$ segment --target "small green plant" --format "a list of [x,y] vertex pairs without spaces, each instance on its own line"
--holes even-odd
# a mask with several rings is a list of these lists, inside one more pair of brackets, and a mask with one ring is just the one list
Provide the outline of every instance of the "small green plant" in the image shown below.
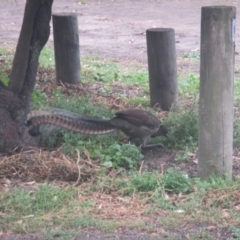
[[163,176],[162,175],[162,180],[166,191],[174,193],[185,193],[191,191],[191,187],[192,183],[190,178],[184,173],[178,169],[169,168]]
[[220,177],[211,177],[205,180],[204,181],[198,178],[194,178],[193,181],[193,183],[197,186],[198,190],[203,191],[210,189],[217,189],[230,187],[234,185],[234,181],[232,179],[228,178],[225,179]]
[[179,162],[185,162],[189,160],[189,150],[187,146],[184,150],[185,151],[182,151],[177,154],[176,155],[176,160]]
[[6,86],[8,86],[9,79],[7,74],[3,71],[4,72],[0,71],[0,81]]
[[178,112],[170,112],[167,119],[163,122],[168,128],[169,131],[167,140],[165,137],[163,144],[171,148],[183,149],[183,150],[187,149],[190,151],[194,150],[197,146],[198,140],[198,110],[197,105],[194,104],[191,108],[192,109],[185,109],[181,108]]
[[132,170],[136,169],[137,166],[139,162],[143,157],[139,148],[134,145],[128,144],[124,144],[120,145],[120,144],[116,142],[105,148],[99,151],[99,155],[102,160],[104,166],[116,168],[120,168],[121,167]]
[[48,102],[47,96],[46,94],[41,92],[37,89],[36,88],[33,90],[32,97],[32,107],[35,108],[43,106],[46,106],[47,104],[47,100]]
[[130,175],[130,179],[129,186],[131,187],[137,192],[146,192],[153,191],[157,189],[162,190],[160,191],[164,190],[163,184],[161,180],[161,176],[159,173],[155,172],[151,173],[152,172],[145,172],[141,174],[137,173],[132,173],[131,177]]
[[48,146],[52,147],[56,147],[62,144],[62,151],[66,154],[71,156],[75,155],[77,148],[80,152],[84,152],[84,149],[86,149],[90,155],[92,159],[101,159],[102,165],[107,167],[118,168],[122,167],[128,169],[136,169],[139,162],[143,157],[141,153],[140,148],[130,144],[121,144],[117,142],[116,136],[112,135],[106,135],[92,136],[77,134],[72,133],[64,131],[62,134],[58,134],[51,137],[48,142]]
[[232,233],[232,237],[234,237],[229,240],[240,239],[240,228],[234,227],[236,226],[231,226],[230,229]]

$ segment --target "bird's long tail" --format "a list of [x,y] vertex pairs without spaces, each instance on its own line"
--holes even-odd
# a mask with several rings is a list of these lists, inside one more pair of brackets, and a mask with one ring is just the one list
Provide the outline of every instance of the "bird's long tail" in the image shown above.
[[58,126],[64,129],[83,134],[95,135],[111,133],[117,130],[114,126],[111,125],[110,120],[101,119],[87,116],[66,111],[54,110],[33,110],[28,114],[27,119],[25,125],[30,127],[29,132],[30,135],[35,136],[40,134],[39,129],[40,126],[45,124]]

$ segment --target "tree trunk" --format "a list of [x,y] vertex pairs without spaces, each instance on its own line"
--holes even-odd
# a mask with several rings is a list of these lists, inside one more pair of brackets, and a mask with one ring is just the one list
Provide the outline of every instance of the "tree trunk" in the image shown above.
[[8,152],[13,150],[17,147],[25,142],[29,142],[29,138],[25,137],[25,132],[24,122],[26,114],[29,110],[30,106],[31,95],[35,85],[35,81],[38,67],[38,61],[41,50],[47,41],[50,33],[50,28],[49,24],[51,17],[51,11],[53,0],[27,0],[25,8],[24,18],[16,51],[14,58],[13,65],[8,88],[6,88],[0,83],[0,152]]

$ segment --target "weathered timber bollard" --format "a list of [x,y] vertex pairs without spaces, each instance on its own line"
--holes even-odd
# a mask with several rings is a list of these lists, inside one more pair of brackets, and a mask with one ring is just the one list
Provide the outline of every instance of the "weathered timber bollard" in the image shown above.
[[235,26],[236,8],[231,6],[211,6],[202,8],[201,23],[201,49],[200,72],[200,89],[199,112],[199,150],[198,173],[201,178],[205,178],[214,175],[225,177],[227,175],[232,176],[232,158],[233,136],[233,104],[234,64],[235,38]]
[[175,38],[175,34],[174,29],[168,28],[156,28],[152,29],[148,29],[146,32],[147,43],[148,61],[149,74],[150,96],[150,101],[152,107],[159,104],[162,109],[169,111],[172,106],[177,104],[178,93],[177,80],[177,68],[176,59]]
[[53,24],[54,44],[55,54],[56,72],[56,76],[57,82],[60,82],[72,84],[79,84],[81,79],[80,70],[80,59],[79,42],[78,27],[78,23],[77,16],[72,14],[53,14]]

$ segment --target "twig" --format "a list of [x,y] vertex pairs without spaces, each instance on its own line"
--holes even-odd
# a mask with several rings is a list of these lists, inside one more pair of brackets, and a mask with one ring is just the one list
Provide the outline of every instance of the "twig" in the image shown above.
[[79,182],[81,177],[81,173],[80,158],[80,154],[78,150],[79,149],[76,149],[78,158],[77,160],[78,174],[78,178],[75,184],[73,185],[76,186],[80,183]]
[[141,160],[141,164],[139,170],[139,174],[141,174],[142,168],[144,163],[144,159],[142,162]]

